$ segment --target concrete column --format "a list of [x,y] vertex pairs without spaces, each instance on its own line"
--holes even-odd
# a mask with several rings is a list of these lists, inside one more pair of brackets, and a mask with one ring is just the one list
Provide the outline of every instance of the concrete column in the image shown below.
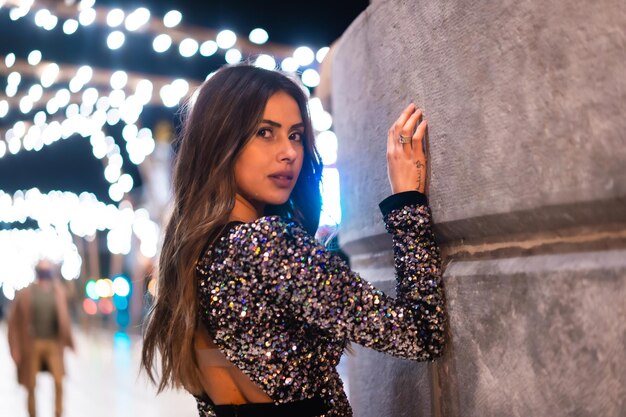
[[356,416],[626,416],[626,75],[626,3],[620,0],[588,2],[522,0],[493,2],[376,0],[356,20],[338,42],[332,62],[332,106],[339,145],[343,216],[340,242],[351,258],[353,267],[382,288],[394,292],[391,247],[376,206],[389,192],[385,158],[386,130],[410,100],[424,108],[429,121],[429,195],[439,241],[445,252],[445,274],[450,326],[449,350],[436,365],[415,364],[361,348],[349,359],[350,395]]

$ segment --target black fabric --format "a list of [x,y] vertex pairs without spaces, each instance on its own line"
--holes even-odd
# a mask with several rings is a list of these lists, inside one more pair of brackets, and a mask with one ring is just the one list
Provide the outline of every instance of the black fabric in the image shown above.
[[401,208],[405,206],[414,205],[428,205],[428,201],[426,195],[418,191],[408,191],[394,194],[386,198],[380,203],[379,202],[379,207],[384,217],[394,210]]
[[320,398],[314,397],[314,398],[303,400],[279,404],[269,403],[253,403],[237,405],[214,405],[213,409],[217,417],[316,417],[321,416],[328,412],[329,408]]

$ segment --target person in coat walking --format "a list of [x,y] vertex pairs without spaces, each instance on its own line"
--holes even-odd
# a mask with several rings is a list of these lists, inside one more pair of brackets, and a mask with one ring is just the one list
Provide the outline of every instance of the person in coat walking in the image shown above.
[[17,367],[18,382],[28,390],[28,410],[30,417],[36,417],[35,396],[36,375],[40,371],[49,371],[53,376],[55,387],[55,416],[60,417],[62,413],[64,362],[63,357],[64,347],[74,348],[71,325],[65,292],[60,282],[57,281],[57,267],[48,260],[40,260],[35,268],[36,280],[25,289],[18,291],[12,304],[8,318],[8,333],[11,356]]

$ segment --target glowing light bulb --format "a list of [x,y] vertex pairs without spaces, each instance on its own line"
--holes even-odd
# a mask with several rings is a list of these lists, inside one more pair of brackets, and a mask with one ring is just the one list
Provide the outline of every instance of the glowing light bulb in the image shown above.
[[281,63],[281,68],[283,71],[290,72],[295,72],[299,69],[299,65],[295,58],[291,57],[286,57]]
[[239,50],[232,48],[234,49],[230,49],[226,52],[225,57],[226,62],[230,64],[234,64],[240,62],[242,58],[242,54]]
[[125,41],[125,36],[123,32],[119,31],[113,31],[108,35],[107,40],[107,45],[109,49],[114,50],[118,49],[123,46],[123,45]]
[[33,107],[33,103],[32,99],[28,96],[23,96],[19,103],[19,105],[20,111],[25,114],[30,112],[31,111]]
[[318,50],[316,54],[316,60],[320,63],[322,63],[324,59],[327,55],[330,49],[329,47],[323,47]]
[[37,11],[34,17],[35,24],[39,27],[44,27],[48,17],[51,15],[50,11],[46,9],[39,9],[41,10]]
[[166,34],[161,34],[157,36],[156,36],[154,40],[153,41],[153,48],[157,53],[161,53],[167,51],[170,47],[172,44],[172,40],[170,36]]
[[15,63],[16,57],[14,53],[10,53],[6,55],[5,60],[5,64],[7,68],[8,68],[12,67]]
[[274,70],[276,67],[276,63],[275,59],[271,56],[266,54],[262,54],[257,57],[257,58],[254,63],[255,66],[269,70]]
[[50,87],[55,81],[59,74],[60,70],[59,66],[55,63],[49,63],[46,67],[42,73],[41,78],[41,83],[43,87]]
[[171,10],[164,15],[163,22],[164,26],[171,28],[177,26],[182,20],[182,15],[179,11],[175,10]]
[[113,89],[121,89],[125,87],[127,83],[128,79],[128,76],[126,72],[119,70],[114,72],[111,76],[110,80],[110,84]]
[[42,58],[42,53],[38,50],[33,50],[33,51],[29,53],[27,60],[29,64],[34,66],[40,63]]
[[21,81],[21,74],[18,72],[14,71],[9,74],[7,78],[7,84],[9,85],[13,85],[18,86]]
[[210,40],[203,42],[200,46],[200,53],[201,55],[206,57],[211,56],[217,52],[218,48],[218,46],[216,42],[211,40]]
[[173,86],[173,91],[174,91],[180,96],[178,97],[183,97],[188,93],[189,89],[189,85],[187,81],[183,79],[175,79],[171,84],[172,88]]
[[63,27],[63,32],[68,35],[70,35],[76,32],[79,26],[79,22],[74,19],[69,19],[64,22]]
[[320,77],[319,73],[315,70],[310,68],[310,69],[305,70],[302,74],[302,82],[307,86],[312,88],[318,86],[320,82]]
[[33,102],[35,102],[42,98],[43,92],[43,87],[39,84],[33,84],[29,89],[28,95]]
[[0,100],[0,118],[4,118],[8,113],[9,109],[9,105],[7,101],[5,100]]
[[236,35],[233,31],[229,30],[224,30],[219,32],[216,38],[217,45],[223,49],[229,49],[235,45],[237,39]]
[[81,25],[85,26],[89,26],[90,25],[95,21],[96,17],[96,11],[92,8],[85,8],[80,12],[78,21],[79,21]]
[[121,25],[124,21],[125,15],[124,11],[118,8],[117,8],[110,10],[107,16],[107,22],[108,26],[112,27],[116,27]]
[[261,28],[255,28],[250,32],[249,36],[249,40],[254,43],[257,44],[263,44],[267,42],[269,38],[268,32]]
[[184,57],[190,57],[197,53],[199,46],[197,41],[196,40],[189,38],[185,38],[179,45],[179,53]]
[[311,49],[305,46],[301,46],[303,47],[299,47],[294,51],[293,56],[296,60],[300,66],[306,66],[311,64],[315,58],[315,55]]
[[125,26],[128,31],[136,31],[147,23],[150,19],[150,14],[149,10],[143,7],[140,7],[131,13],[127,16],[125,22]]

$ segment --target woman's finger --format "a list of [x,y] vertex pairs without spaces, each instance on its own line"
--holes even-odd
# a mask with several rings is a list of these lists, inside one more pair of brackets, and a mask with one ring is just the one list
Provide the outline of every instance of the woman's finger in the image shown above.
[[423,142],[428,123],[424,118],[418,126],[413,135],[412,140],[412,145],[416,156],[420,156],[424,154],[423,146]]
[[[414,113],[412,113],[408,120],[404,124],[400,133],[403,136],[407,138],[411,138],[415,132],[415,128],[418,122],[422,115],[422,109],[416,109]],[[412,146],[413,145],[412,141],[407,142]]]
[[396,141],[394,139],[394,128],[392,127],[388,130],[387,147],[387,155],[389,156],[390,153],[394,150],[397,145]]
[[395,132],[397,135],[401,132],[404,125],[411,116],[415,110],[415,105],[412,103],[410,103],[401,114],[394,124]]
[[399,136],[401,129],[404,124],[409,118],[415,109],[415,105],[411,102],[403,111],[398,118],[391,127],[388,132],[388,140],[387,147],[388,153],[392,152],[402,146],[399,143]]

